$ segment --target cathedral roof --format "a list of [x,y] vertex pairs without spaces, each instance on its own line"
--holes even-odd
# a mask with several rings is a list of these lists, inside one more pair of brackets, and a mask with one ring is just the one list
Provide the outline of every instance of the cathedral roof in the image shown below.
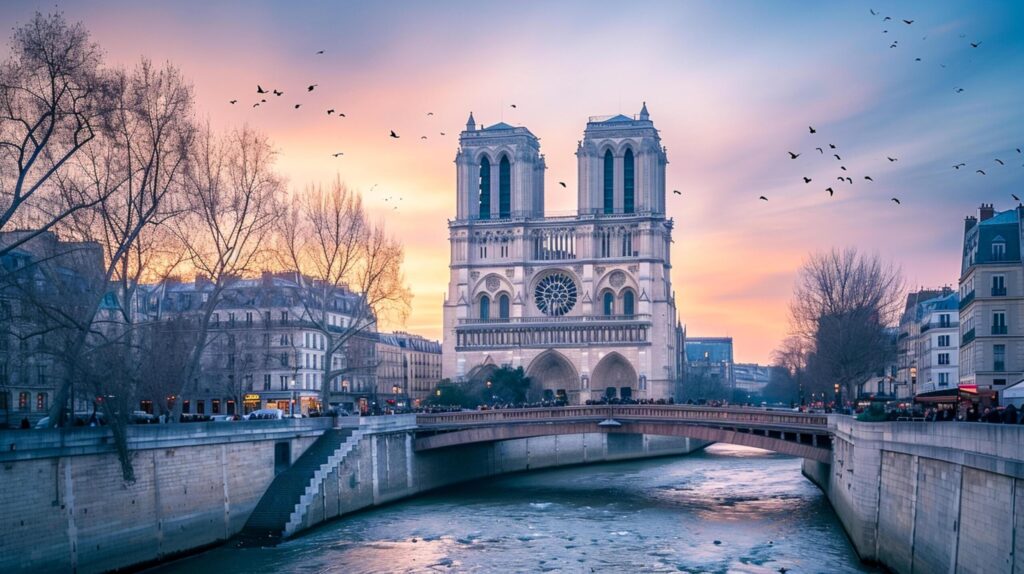
[[599,122],[594,123],[601,123],[624,122],[630,122],[635,121],[631,118],[622,114],[619,114],[603,120]]
[[508,124],[504,122],[500,122],[489,126],[480,128],[485,131],[496,130],[508,130],[515,129],[514,126]]

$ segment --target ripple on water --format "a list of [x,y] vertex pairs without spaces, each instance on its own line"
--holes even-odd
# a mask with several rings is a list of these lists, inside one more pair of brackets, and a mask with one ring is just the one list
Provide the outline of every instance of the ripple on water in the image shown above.
[[750,448],[715,445],[702,452],[683,457],[569,468],[493,478],[349,516],[272,549],[244,550],[222,548],[154,569],[161,574],[221,574],[263,572],[303,573],[538,572],[744,572],[766,574],[784,567],[799,571],[830,572],[864,572],[821,492],[800,475],[800,460]]

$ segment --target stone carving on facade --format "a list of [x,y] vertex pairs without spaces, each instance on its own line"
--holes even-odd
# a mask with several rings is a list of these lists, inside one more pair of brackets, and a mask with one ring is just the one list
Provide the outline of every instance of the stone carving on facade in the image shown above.
[[534,272],[534,268],[533,267],[527,266],[528,267],[524,267],[524,275],[527,277],[532,276]]
[[508,278],[514,278],[515,272],[514,268],[507,268],[505,271],[505,276]]
[[606,267],[602,266],[595,266],[594,269],[595,274],[599,276],[604,274],[606,270]]
[[611,275],[609,279],[610,284],[616,289],[621,288],[625,284],[626,280],[626,275],[621,271],[614,271]]
[[470,279],[475,280],[479,278],[480,273],[477,271],[471,271],[470,274]]
[[631,273],[635,274],[639,273],[639,265],[629,265],[627,270]]
[[485,283],[487,291],[493,292],[497,290],[500,286],[500,280],[495,276],[491,276],[486,279]]
[[583,273],[583,265],[577,264],[573,266],[573,271],[578,275],[582,275]]

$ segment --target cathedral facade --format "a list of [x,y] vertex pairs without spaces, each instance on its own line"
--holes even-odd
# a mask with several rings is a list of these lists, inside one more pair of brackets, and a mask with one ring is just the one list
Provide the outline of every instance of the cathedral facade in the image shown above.
[[455,219],[450,220],[450,281],[444,305],[443,377],[456,381],[484,381],[500,366],[523,367],[543,396],[577,404],[607,396],[626,398],[670,398],[676,378],[676,311],[670,275],[671,220],[666,218],[665,151],[645,105],[637,116],[590,117],[578,147],[578,207],[575,215],[544,217],[544,160],[537,137],[526,128],[501,123],[477,127],[471,113],[457,153],[457,206]]

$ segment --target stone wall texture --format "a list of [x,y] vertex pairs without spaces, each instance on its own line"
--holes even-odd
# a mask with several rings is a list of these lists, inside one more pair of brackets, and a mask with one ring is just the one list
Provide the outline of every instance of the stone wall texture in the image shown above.
[[865,560],[878,562],[897,573],[928,572],[1000,573],[1024,572],[1024,442],[1024,427],[973,423],[859,423],[847,417],[829,417],[835,435],[832,465],[805,460],[804,475],[824,489],[859,554]]

